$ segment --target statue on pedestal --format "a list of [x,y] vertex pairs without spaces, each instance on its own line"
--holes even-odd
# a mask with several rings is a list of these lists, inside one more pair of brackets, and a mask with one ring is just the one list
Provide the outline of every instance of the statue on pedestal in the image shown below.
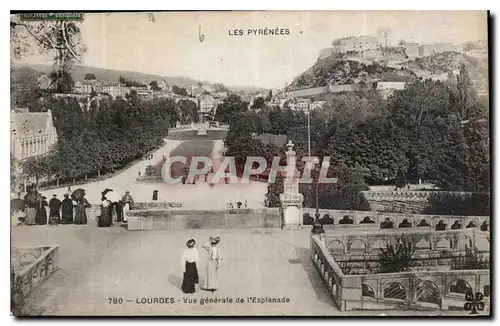
[[[282,206],[283,221],[282,228],[287,230],[300,229],[302,226],[302,217],[303,219],[302,211],[303,195],[299,193],[299,188],[298,186],[299,178],[293,173],[285,175],[284,186],[284,192],[280,195],[280,199]],[[294,145],[290,140],[287,145],[288,149],[286,153],[287,157],[287,164],[295,164],[296,160],[296,153],[293,149]]]

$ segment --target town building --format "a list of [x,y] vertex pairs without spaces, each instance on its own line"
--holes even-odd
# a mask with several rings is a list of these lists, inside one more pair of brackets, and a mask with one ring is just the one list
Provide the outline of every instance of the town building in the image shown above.
[[89,94],[93,92],[91,91],[94,91],[98,93],[102,93],[103,92],[103,88],[104,82],[101,81],[97,79],[92,79],[94,80],[84,80],[75,82],[74,88],[74,92],[82,94]]
[[50,109],[46,112],[30,112],[26,109],[16,109],[11,111],[10,132],[11,139],[10,148],[11,153],[19,160],[22,160],[40,155],[46,154],[50,150],[52,146],[56,144],[58,139],[56,130],[53,123],[52,113]]
[[153,93],[151,89],[148,87],[144,87],[132,87],[129,89],[134,90],[137,92],[137,96],[141,98],[151,98]]
[[128,89],[123,85],[117,82],[107,82],[109,83],[104,83],[102,86],[102,93],[107,94],[108,94],[114,98],[119,97],[124,97],[128,93]]
[[311,103],[311,101],[310,99],[300,98],[294,98],[288,102],[288,107],[293,111],[300,111],[307,112]]
[[337,39],[332,42],[333,48],[335,53],[345,53],[353,51],[360,52],[368,50],[377,49],[381,48],[381,44],[379,42],[377,37],[373,36],[356,36],[358,37],[351,36],[353,37],[348,37]]
[[404,82],[397,82],[393,81],[391,82],[376,82],[376,88],[384,98],[387,98],[395,92],[393,91],[399,90],[403,90],[405,87],[406,83]]
[[323,109],[326,103],[326,101],[315,101],[311,103],[310,108],[311,111],[318,110],[319,110]]
[[208,93],[204,93],[198,97],[198,100],[200,113],[206,113],[210,112],[213,108],[214,112],[219,102],[214,96]]

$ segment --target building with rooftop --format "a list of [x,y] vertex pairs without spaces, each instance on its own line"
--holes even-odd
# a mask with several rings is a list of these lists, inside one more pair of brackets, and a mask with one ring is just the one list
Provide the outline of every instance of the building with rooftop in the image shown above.
[[57,142],[58,139],[56,130],[53,123],[52,113],[50,109],[46,112],[30,112],[26,109],[16,109],[11,111],[10,132],[11,136],[10,147],[10,151],[18,160],[22,160],[40,155],[46,154]]

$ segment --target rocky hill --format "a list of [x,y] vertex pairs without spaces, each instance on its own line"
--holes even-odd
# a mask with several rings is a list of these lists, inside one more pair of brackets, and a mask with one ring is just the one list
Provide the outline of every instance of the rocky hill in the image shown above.
[[434,54],[426,57],[410,59],[406,56],[403,48],[390,48],[383,50],[372,50],[361,53],[356,52],[337,54],[332,54],[318,61],[308,69],[293,80],[287,89],[289,90],[330,85],[355,84],[382,81],[411,81],[417,78],[437,78],[444,80],[452,75],[456,75],[461,65],[465,64],[469,71],[472,79],[479,85],[484,85],[488,78],[488,67],[487,60],[481,60],[456,52],[447,52]]
[[442,76],[446,74],[457,74],[462,64],[464,64],[468,69],[471,78],[476,81],[483,81],[488,79],[488,65],[487,60],[482,60],[456,52],[444,52],[442,53],[438,53],[425,57],[413,59],[400,65],[414,72],[418,75],[425,77]]
[[331,85],[358,84],[363,83],[367,84],[378,81],[412,81],[418,77],[412,71],[405,69],[398,69],[386,66],[375,61],[360,60],[356,60],[352,57],[335,55],[335,54],[316,62],[313,66],[292,81],[292,83],[288,86],[288,90]]

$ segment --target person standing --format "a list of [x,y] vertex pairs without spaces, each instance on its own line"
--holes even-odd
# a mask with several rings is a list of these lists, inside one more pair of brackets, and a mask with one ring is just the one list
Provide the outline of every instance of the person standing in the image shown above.
[[117,217],[117,222],[123,222],[123,207],[124,203],[120,200],[114,204],[115,208]]
[[221,241],[219,237],[214,238],[210,237],[209,242],[203,245],[203,247],[208,253],[208,257],[206,265],[206,275],[204,280],[203,289],[209,291],[215,292],[218,287],[218,272],[220,264],[221,258],[220,251],[217,244]]
[[91,206],[85,197],[82,197],[78,202],[76,206],[74,224],[86,224],[87,222],[86,208],[92,207]]
[[134,205],[134,201],[132,196],[130,195],[130,191],[126,189],[125,194],[122,198],[122,203],[124,204],[129,203],[129,208],[132,209],[133,209]]
[[34,202],[30,202],[25,200],[26,204],[26,215],[25,224],[28,225],[33,225],[37,224],[35,222],[37,211],[37,204]]
[[127,204],[124,204],[123,209],[123,222],[126,223],[128,222],[127,216],[128,212],[130,209],[129,203],[125,203]]
[[98,220],[98,227],[107,227],[112,226],[111,212],[110,212],[112,205],[112,204],[109,200],[105,199],[104,199],[101,204],[101,215]]
[[62,212],[61,224],[73,224],[73,211],[74,207],[73,202],[69,197],[69,193],[65,193],[67,194],[64,194],[64,198],[61,204],[61,214]]
[[42,196],[41,195],[41,199],[39,201],[36,213],[35,222],[38,225],[46,225],[47,223],[47,211],[45,207],[49,205],[48,204],[46,200],[46,197]]
[[183,253],[181,259],[181,267],[183,271],[183,282],[181,288],[184,293],[195,293],[195,284],[199,284],[199,277],[197,268],[197,264],[199,260],[199,255],[198,250],[194,247],[196,243],[194,239],[189,239],[186,244],[187,248]]
[[153,201],[157,201],[158,199],[158,190],[154,190],[153,193],[152,199]]
[[49,224],[59,224],[61,218],[60,214],[61,204],[62,204],[60,200],[58,199],[56,194],[54,194],[52,199],[49,202]]

